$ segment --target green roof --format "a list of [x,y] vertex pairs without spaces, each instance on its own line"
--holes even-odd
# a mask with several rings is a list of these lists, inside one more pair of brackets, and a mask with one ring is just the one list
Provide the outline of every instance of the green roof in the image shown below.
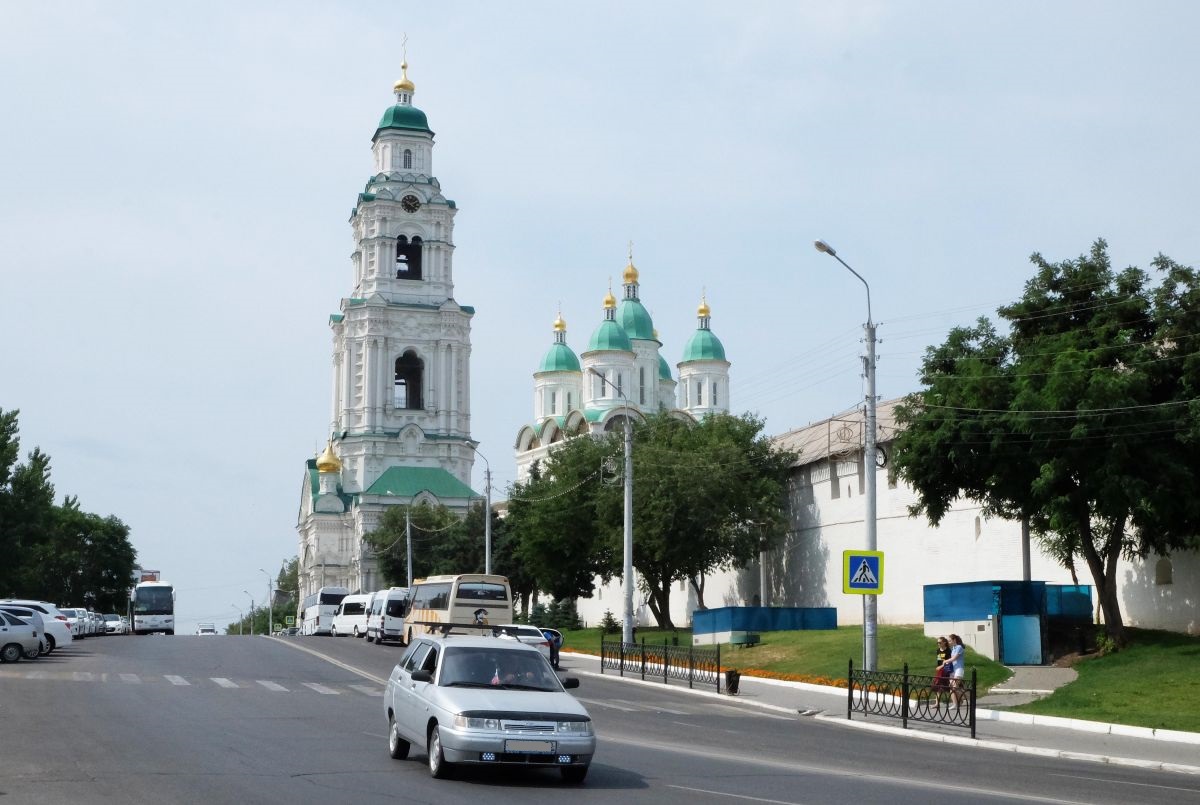
[[587,348],[588,351],[605,350],[612,350],[628,352],[632,351],[632,346],[626,331],[613,320],[605,319],[593,334]]
[[616,319],[630,338],[645,340],[654,340],[654,330],[651,317],[639,300],[635,299],[625,299],[619,305],[616,311]]
[[375,135],[377,137],[382,130],[389,129],[395,129],[421,131],[433,134],[428,125],[427,118],[424,112],[412,106],[397,104],[387,109],[381,119]]
[[726,360],[724,348],[720,341],[709,329],[701,328],[694,333],[685,346],[682,362],[702,360]]
[[437,467],[407,467],[393,466],[385,471],[363,494],[382,496],[390,495],[403,498],[411,498],[423,492],[428,492],[439,498],[464,498],[477,497],[475,492],[444,469]]
[[542,372],[568,371],[577,372],[582,370],[578,359],[574,352],[564,343],[553,343],[546,353],[537,371]]
[[659,374],[660,380],[667,380],[669,381],[674,379],[669,365],[665,358],[660,353],[659,358]]

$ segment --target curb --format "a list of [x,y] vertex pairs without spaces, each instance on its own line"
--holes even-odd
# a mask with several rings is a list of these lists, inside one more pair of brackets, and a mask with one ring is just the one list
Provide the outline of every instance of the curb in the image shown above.
[[[976,707],[976,719],[1058,728],[1098,734],[1107,734],[1149,740],[1156,740],[1196,745],[1200,746],[1200,733],[1116,724],[1055,716],[1027,714]],[[742,673],[742,679],[751,679],[758,683],[845,697],[846,689],[842,688],[756,676],[750,673]],[[792,713],[793,710],[742,699],[745,704],[770,708]],[[578,658],[588,658],[599,662],[600,656],[576,652],[562,652]],[[1165,768],[1174,764],[1156,764],[1152,768]],[[1183,766],[1184,769],[1198,769],[1194,773],[1200,773],[1200,767]],[[973,739],[964,739],[969,743],[986,743]],[[882,729],[893,729],[882,725],[872,725]],[[611,674],[592,674],[612,678]],[[950,739],[961,740],[955,736],[945,736]],[[1008,748],[1008,744],[1000,744],[1000,748]],[[629,681],[642,682],[639,678]],[[726,697],[712,693],[708,695]],[[905,734],[916,734],[904,730]],[[1006,691],[1013,694],[1019,691]]]

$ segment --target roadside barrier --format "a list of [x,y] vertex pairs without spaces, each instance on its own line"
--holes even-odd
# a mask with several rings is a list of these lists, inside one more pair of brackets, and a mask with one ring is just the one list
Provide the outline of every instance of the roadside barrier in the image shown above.
[[906,663],[901,673],[857,670],[850,659],[848,673],[848,702],[847,719],[851,720],[853,712],[901,718],[903,727],[907,729],[909,720],[968,727],[972,738],[976,736],[976,698],[977,686],[976,671],[972,668],[969,686],[964,678],[954,685],[952,680],[926,675],[910,675]]
[[721,682],[720,645],[710,648],[702,647],[647,644],[644,638],[641,643],[601,640],[601,674],[606,670],[618,671],[622,677],[627,673],[640,674],[641,678],[661,678],[665,684],[670,679],[686,681],[690,689],[696,684],[713,684],[717,692],[721,693]]

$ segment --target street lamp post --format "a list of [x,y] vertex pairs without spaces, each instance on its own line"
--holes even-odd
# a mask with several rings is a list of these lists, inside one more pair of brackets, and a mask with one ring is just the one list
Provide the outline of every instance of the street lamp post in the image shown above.
[[624,472],[623,575],[624,611],[623,615],[622,642],[633,643],[633,473],[632,450],[632,410],[627,398],[621,389],[616,386],[593,367],[589,367],[589,371],[621,396],[625,403],[624,430]]
[[242,609],[236,605],[230,605],[239,612],[239,636],[243,635],[243,629],[244,615]]
[[492,543],[491,520],[492,511],[491,496],[491,479],[490,462],[474,445],[470,445],[476,454],[485,461],[485,492],[486,496],[485,525],[485,574],[492,574]]
[[274,622],[273,619],[273,597],[272,593],[273,587],[273,581],[269,573],[263,569],[259,569],[267,577],[268,587],[268,594],[267,599],[269,616],[267,628],[267,635],[272,634]]
[[[866,476],[866,502],[865,506],[866,550],[877,551],[876,434],[876,403],[875,382],[876,378],[875,355],[876,335],[871,310],[869,285],[866,280],[837,255],[836,251],[821,239],[813,243],[817,250],[833,257],[862,282],[866,289],[868,316],[865,326],[867,349],[867,355],[864,361],[867,384],[866,399],[866,428],[864,450],[864,472]],[[863,605],[864,617],[864,653],[863,664],[865,670],[876,670],[877,662],[876,634],[877,630],[877,599],[875,595],[864,595]]]
[[254,625],[253,621],[254,613],[254,604],[253,597],[246,590],[242,591],[250,598],[250,607],[249,611],[250,615],[250,635],[253,636],[254,634]]

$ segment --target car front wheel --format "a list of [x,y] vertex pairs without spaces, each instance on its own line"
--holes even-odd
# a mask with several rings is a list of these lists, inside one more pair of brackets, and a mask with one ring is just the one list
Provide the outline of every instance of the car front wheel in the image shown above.
[[450,776],[452,769],[452,764],[446,761],[443,752],[439,728],[434,726],[430,733],[427,750],[430,775],[437,779],[445,779]]
[[407,758],[410,748],[410,743],[399,735],[398,726],[395,721],[394,717],[389,717],[389,740],[388,744],[390,757],[394,759],[401,760]]
[[22,646],[16,643],[12,643],[4,646],[0,651],[0,661],[5,662],[16,662],[21,659],[23,652]]

